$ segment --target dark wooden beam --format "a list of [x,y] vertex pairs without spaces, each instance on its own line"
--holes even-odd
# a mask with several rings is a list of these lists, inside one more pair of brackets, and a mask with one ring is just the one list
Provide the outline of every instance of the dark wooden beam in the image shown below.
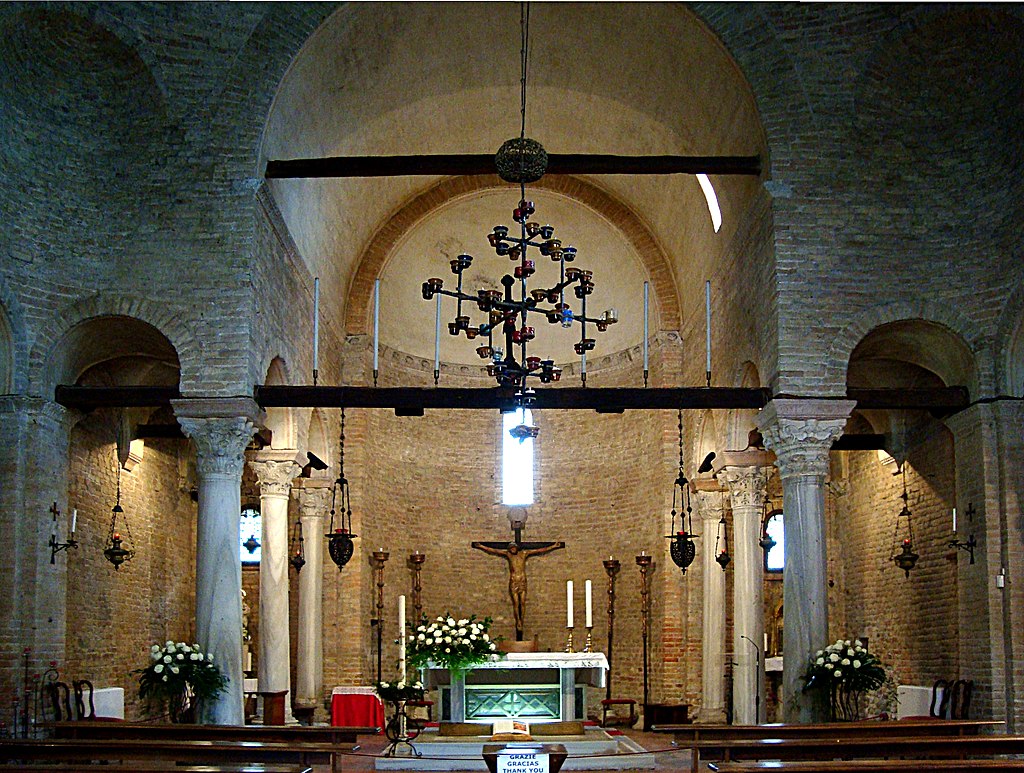
[[844,434],[837,439],[830,448],[835,451],[866,450],[884,450],[884,445],[886,436],[882,434]]
[[55,389],[55,401],[65,407],[83,410],[92,410],[98,408],[159,407],[168,405],[172,399],[177,399],[181,397],[178,387],[144,386],[102,387],[57,385]]
[[[497,174],[493,154],[439,154],[431,155],[327,157],[267,161],[265,179],[369,177],[383,177],[416,175],[447,176]],[[636,175],[697,174],[760,176],[761,171],[760,156],[628,156],[589,154],[549,154],[547,174],[603,175],[615,174]]]

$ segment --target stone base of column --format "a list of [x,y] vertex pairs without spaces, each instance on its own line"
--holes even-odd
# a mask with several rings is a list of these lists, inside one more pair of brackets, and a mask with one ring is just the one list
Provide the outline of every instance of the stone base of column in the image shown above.
[[698,712],[697,716],[694,720],[694,724],[724,724],[726,721],[726,713],[724,708],[702,707]]

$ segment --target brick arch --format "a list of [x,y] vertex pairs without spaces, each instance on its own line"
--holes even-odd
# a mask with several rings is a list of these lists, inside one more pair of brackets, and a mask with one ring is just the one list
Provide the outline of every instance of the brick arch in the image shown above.
[[[494,175],[448,177],[407,202],[378,229],[363,252],[350,288],[346,305],[345,329],[348,335],[366,334],[370,324],[374,280],[379,276],[385,261],[405,233],[417,222],[453,199],[473,192],[509,186]],[[545,177],[530,186],[563,195],[589,207],[606,219],[624,235],[636,251],[649,276],[659,311],[654,330],[678,330],[681,324],[679,297],[668,258],[646,225],[633,211],[620,201],[588,182],[572,176],[555,175]]]
[[825,384],[836,394],[845,394],[847,368],[854,349],[872,330],[888,323],[911,320],[920,320],[944,326],[963,340],[974,355],[977,384],[971,390],[971,397],[975,399],[993,394],[994,378],[993,360],[987,341],[970,321],[957,312],[952,306],[923,299],[910,299],[872,307],[861,312],[842,329],[831,345],[825,359]]
[[167,338],[177,353],[180,368],[179,387],[183,394],[195,391],[202,382],[202,373],[206,366],[199,341],[191,329],[184,321],[185,316],[180,309],[138,297],[105,293],[97,293],[67,306],[50,319],[40,332],[31,350],[29,362],[29,383],[33,394],[45,398],[52,397],[55,375],[48,370],[61,339],[77,325],[95,318],[118,316],[133,318],[149,324]]

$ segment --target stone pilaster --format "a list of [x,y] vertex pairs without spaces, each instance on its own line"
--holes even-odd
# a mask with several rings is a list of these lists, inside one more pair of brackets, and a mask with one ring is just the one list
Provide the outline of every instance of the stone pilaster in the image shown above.
[[728,491],[733,515],[734,603],[733,630],[733,658],[736,664],[733,671],[733,723],[738,724],[756,724],[765,719],[765,706],[763,640],[764,635],[763,556],[758,543],[766,489],[765,466],[770,463],[770,456],[761,450],[721,454],[721,461],[725,464],[716,474]]
[[696,502],[702,526],[702,568],[703,590],[702,641],[702,698],[697,721],[703,723],[724,723],[726,718],[725,695],[725,649],[724,642],[726,623],[726,575],[716,560],[716,539],[720,521],[725,513],[724,494],[716,481],[700,480],[694,482]]
[[211,705],[203,707],[203,720],[216,724],[244,724],[242,657],[241,567],[239,552],[240,489],[245,450],[255,430],[260,411],[255,402],[247,398],[202,400],[174,400],[173,406],[180,425],[196,446],[199,490],[196,557],[196,633],[199,645],[211,653],[227,679],[227,688]]
[[296,706],[320,707],[323,692],[322,617],[323,550],[325,529],[324,517],[327,510],[331,491],[331,484],[326,481],[304,481],[305,485],[298,492],[298,497],[306,563],[299,575],[299,597],[296,684]]
[[758,425],[767,447],[775,452],[783,490],[784,532],[784,649],[783,700],[785,721],[810,722],[824,720],[823,705],[812,695],[802,693],[801,672],[810,655],[828,643],[827,576],[824,484],[829,471],[829,453],[832,444],[841,434],[855,403],[847,400],[813,400],[775,399],[759,414]]
[[259,648],[258,669],[259,689],[264,692],[288,691],[285,702],[285,722],[292,720],[291,702],[293,698],[290,681],[289,586],[288,509],[293,480],[302,470],[295,460],[296,449],[258,452],[250,465],[259,480],[262,524],[259,607]]

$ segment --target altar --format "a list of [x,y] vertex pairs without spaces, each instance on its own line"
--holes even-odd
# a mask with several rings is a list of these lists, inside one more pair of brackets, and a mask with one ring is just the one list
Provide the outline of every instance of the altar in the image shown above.
[[603,653],[527,652],[508,654],[504,659],[480,664],[453,679],[445,667],[431,665],[427,667],[425,685],[440,690],[442,721],[490,723],[497,718],[521,718],[532,722],[585,720],[586,687],[603,688],[606,684],[608,661]]

